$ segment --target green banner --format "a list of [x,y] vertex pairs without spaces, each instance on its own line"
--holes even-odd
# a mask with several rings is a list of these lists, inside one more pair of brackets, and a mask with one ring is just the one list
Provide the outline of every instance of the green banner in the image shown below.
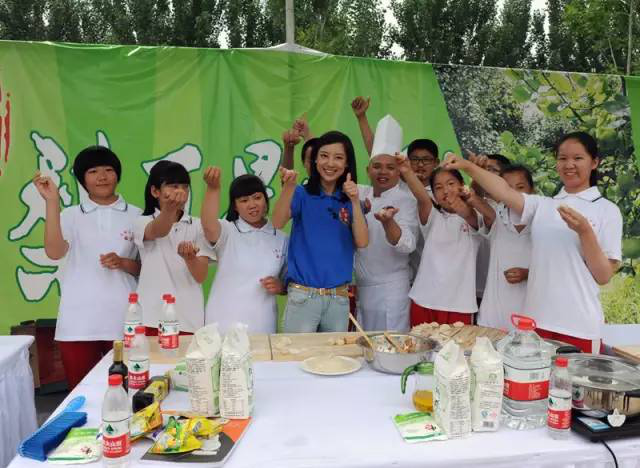
[[[460,151],[460,146],[482,152],[499,152],[535,168],[545,193],[556,188],[549,144],[564,130],[584,128],[596,135],[605,146],[606,195],[624,207],[626,244],[634,258],[640,256],[633,248],[640,235],[640,193],[633,141],[640,145],[640,80],[623,81],[618,77],[439,66],[429,64],[289,53],[265,50],[232,50],[121,46],[98,46],[0,41],[0,189],[6,204],[2,221],[0,291],[4,300],[0,323],[0,333],[6,333],[9,326],[31,318],[56,317],[59,298],[60,262],[48,260],[43,250],[44,204],[30,181],[37,169],[50,176],[59,186],[63,205],[70,206],[85,197],[69,170],[80,149],[96,143],[111,147],[123,161],[123,176],[118,190],[130,202],[141,207],[147,174],[155,160],[169,159],[181,162],[192,174],[191,214],[198,215],[203,192],[202,171],[209,164],[221,166],[225,186],[234,178],[246,172],[261,175],[273,197],[278,193],[277,171],[282,155],[281,133],[298,117],[306,113],[313,134],[337,128],[351,136],[357,152],[359,182],[366,182],[367,155],[350,104],[358,94],[372,97],[368,114],[372,127],[383,115],[390,113],[403,125],[405,144],[416,138],[431,138],[444,150]],[[640,295],[636,279],[627,275],[622,286]],[[640,322],[638,316],[615,318],[619,321]],[[303,169],[296,153],[296,166]]]

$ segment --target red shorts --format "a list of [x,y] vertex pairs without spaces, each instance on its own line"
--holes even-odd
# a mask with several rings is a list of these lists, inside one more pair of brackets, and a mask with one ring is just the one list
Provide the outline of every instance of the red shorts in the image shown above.
[[410,323],[411,327],[424,323],[436,322],[440,324],[453,324],[456,322],[461,322],[467,325],[473,325],[475,318],[475,313],[462,313],[436,310],[423,307],[411,301],[410,312]]
[[578,338],[562,334],[541,329],[539,328],[535,330],[538,335],[543,338],[548,339],[558,340],[577,347],[584,353],[597,354],[603,351],[602,340],[591,340]]
[[[158,329],[155,327],[144,327],[146,328],[145,332],[145,336],[158,336]],[[188,336],[193,335],[193,333],[180,331],[179,334],[181,336]]]
[[112,347],[112,341],[56,341],[59,347],[68,385],[68,389],[71,390],[78,384]]

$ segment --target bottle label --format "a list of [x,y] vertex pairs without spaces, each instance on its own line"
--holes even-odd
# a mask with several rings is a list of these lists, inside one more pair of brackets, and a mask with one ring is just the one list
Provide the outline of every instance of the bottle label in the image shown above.
[[549,388],[550,368],[546,367],[533,369],[520,369],[512,367],[504,363],[504,396],[515,401],[532,401],[544,399],[548,398]]
[[132,342],[135,335],[135,327],[142,324],[138,321],[125,321],[124,326],[124,344],[125,348],[130,348]]
[[570,427],[571,417],[571,394],[567,391],[560,393],[551,392],[548,401],[548,426],[555,429],[567,429]]
[[584,388],[580,385],[572,385],[572,406],[576,408],[584,408]]
[[117,458],[129,454],[130,448],[129,417],[125,419],[117,421],[109,421],[103,420],[103,456],[107,458]]
[[130,359],[129,364],[129,368],[128,389],[142,389],[146,387],[149,379],[149,359],[139,360]]
[[160,345],[162,349],[177,349],[179,346],[179,327],[177,322],[173,322],[171,323],[163,323],[163,331],[162,336],[160,340]]

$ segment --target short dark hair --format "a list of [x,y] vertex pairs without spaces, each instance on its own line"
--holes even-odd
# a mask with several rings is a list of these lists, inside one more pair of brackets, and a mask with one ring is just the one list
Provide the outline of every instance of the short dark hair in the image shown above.
[[532,189],[536,187],[535,186],[532,175],[530,169],[523,165],[517,164],[509,165],[502,169],[500,175],[503,176],[506,174],[519,172],[523,174]]
[[[309,179],[304,187],[310,195],[320,195],[321,191],[320,176],[315,163],[316,163],[319,151],[324,146],[336,143],[341,143],[345,149],[347,164],[344,172],[336,182],[336,188],[341,189],[346,179],[347,174],[351,173],[351,180],[357,184],[356,164],[355,151],[349,137],[343,133],[338,131],[329,131],[319,137],[317,142],[313,145],[313,149],[311,159]],[[349,198],[343,194],[345,202]]]
[[250,196],[256,193],[262,193],[265,199],[267,207],[267,213],[269,209],[269,200],[264,182],[257,176],[252,174],[245,174],[235,178],[232,182],[229,189],[229,207],[225,218],[229,221],[237,221],[239,218],[239,214],[235,207],[235,203],[236,199],[247,196]]
[[120,161],[115,153],[108,148],[101,146],[90,146],[80,151],[74,160],[73,169],[73,173],[78,182],[86,189],[85,180],[86,171],[99,166],[109,166],[113,168],[116,173],[118,182],[120,181],[122,169]]
[[[563,135],[554,147],[554,154],[557,159],[559,147],[568,140],[574,140],[582,144],[588,154],[594,159],[601,159],[599,152],[597,140],[589,134],[579,130],[578,132],[574,132]],[[590,178],[590,186],[596,186],[599,178],[597,168],[591,171]]]
[[188,172],[182,164],[166,160],[162,160],[157,162],[152,168],[149,175],[145,188],[144,196],[145,200],[145,208],[143,214],[144,216],[152,215],[159,206],[158,199],[153,196],[151,192],[152,187],[159,189],[165,184],[186,184],[190,185],[190,177]]
[[490,154],[486,156],[489,159],[498,162],[501,171],[508,166],[511,165],[511,161],[506,157],[500,154]]
[[437,143],[430,139],[414,139],[409,145],[407,151],[407,156],[410,156],[412,152],[418,149],[423,149],[429,151],[437,160],[439,156]]
[[437,167],[431,174],[429,181],[429,184],[433,193],[434,189],[435,177],[440,173],[444,172],[448,172],[452,174],[463,186],[464,184],[464,179],[461,173],[456,169],[446,169],[442,167]]
[[314,146],[319,140],[319,138],[311,138],[304,142],[301,149],[301,160],[304,165],[305,157],[307,150],[311,148],[312,152]]

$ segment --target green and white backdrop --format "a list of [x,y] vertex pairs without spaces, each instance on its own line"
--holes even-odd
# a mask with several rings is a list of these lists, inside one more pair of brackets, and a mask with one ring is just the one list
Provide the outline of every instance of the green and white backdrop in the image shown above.
[[0,291],[1,295],[0,334],[7,333],[10,325],[33,318],[56,317],[59,297],[60,262],[49,260],[43,251],[44,203],[30,181],[36,169],[52,177],[59,186],[62,204],[67,207],[84,197],[70,170],[77,151],[93,143],[111,147],[123,161],[123,176],[118,190],[130,202],[142,207],[144,187],[149,169],[157,160],[170,159],[182,163],[192,175],[191,213],[198,216],[203,192],[202,173],[207,164],[222,166],[225,187],[237,175],[255,172],[268,185],[270,198],[278,194],[277,171],[283,151],[280,135],[294,119],[305,113],[314,134],[337,128],[350,135],[357,151],[359,181],[365,181],[367,156],[349,103],[357,94],[372,97],[368,114],[372,124],[389,112],[403,125],[405,144],[418,137],[433,138],[443,151],[464,148],[482,152],[499,152],[534,169],[538,190],[551,196],[558,188],[551,147],[561,133],[582,128],[599,138],[603,154],[601,190],[623,210],[625,266],[602,293],[608,323],[640,324],[640,270],[635,259],[640,258],[640,155],[633,150],[640,147],[640,78],[440,65],[261,50],[234,50],[123,46],[98,46],[21,42],[0,42],[0,192],[2,196]]

